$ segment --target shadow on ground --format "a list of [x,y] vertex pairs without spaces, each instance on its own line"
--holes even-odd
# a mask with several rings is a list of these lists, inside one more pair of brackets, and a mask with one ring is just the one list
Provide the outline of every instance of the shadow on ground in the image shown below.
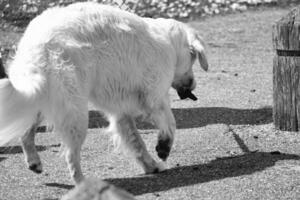
[[0,157],[0,162],[6,160],[8,158],[4,157]]
[[[253,173],[265,170],[266,168],[274,166],[277,161],[282,160],[300,160],[300,156],[293,154],[285,154],[278,152],[254,152],[236,156],[218,158],[208,163],[185,166],[179,166],[175,168],[169,169],[162,173],[151,175],[145,175],[138,177],[124,178],[108,179],[104,180],[126,190],[135,195],[141,195],[141,194],[165,191],[175,188],[183,187],[226,178],[253,174]],[[47,183],[46,186],[67,189],[72,189],[73,185],[62,184],[58,183]]]
[[[22,148],[21,146],[3,146],[5,147],[0,147],[0,155],[3,154],[14,154],[23,153]],[[44,151],[51,148],[60,147],[60,144],[55,144],[51,145],[44,146],[40,145],[36,145],[37,152],[38,151]],[[0,157],[0,162],[2,161]]]
[[[221,107],[205,107],[201,108],[188,108],[172,109],[174,115],[176,120],[177,125],[177,129],[197,128],[212,124],[221,124],[242,125],[244,124],[255,125],[271,123],[272,121],[272,108],[268,107],[257,109],[237,109]],[[109,123],[101,113],[92,109],[89,113],[89,129],[107,127]],[[140,129],[153,129],[155,128],[151,123],[137,119],[137,127]],[[46,127],[39,127],[38,132],[46,132]]]
[[169,190],[175,188],[183,187],[226,178],[252,174],[256,172],[262,171],[267,168],[274,166],[277,161],[282,160],[288,160],[292,159],[296,160],[300,160],[299,156],[292,154],[278,154],[274,155],[268,152],[256,152],[238,156],[218,158],[206,164],[200,164],[188,166],[182,166],[167,170],[163,173],[155,175],[129,178],[109,179],[105,180],[132,193],[138,195]]
[[[272,123],[272,108],[270,107],[263,108],[257,109],[237,109],[221,107],[202,107],[200,108],[188,108],[172,109],[176,120],[178,129],[195,128],[202,127],[211,124],[222,124],[241,125],[245,124],[254,125]],[[104,127],[108,125],[108,123],[102,116],[99,112],[95,111],[89,111],[89,128],[95,128]],[[137,125],[139,129],[152,129],[155,127],[147,122],[143,122],[140,120],[136,120],[138,121]]]

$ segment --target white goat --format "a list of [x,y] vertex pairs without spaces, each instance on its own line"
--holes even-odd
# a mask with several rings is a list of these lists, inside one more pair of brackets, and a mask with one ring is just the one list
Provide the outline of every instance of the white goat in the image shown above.
[[192,68],[195,58],[198,58],[203,69],[207,70],[208,66],[204,52],[203,45],[196,31],[180,22],[170,19],[158,19],[142,18],[128,12],[108,6],[92,3],[78,3],[62,8],[51,8],[32,20],[19,43],[15,57],[8,69],[8,79],[0,79],[0,146],[15,138],[22,138],[22,146],[30,169],[36,172],[42,172],[42,166],[34,144],[34,138],[35,130],[42,118],[52,125],[60,137],[65,148],[65,154],[71,176],[78,184],[83,178],[80,165],[80,150],[85,139],[88,127],[88,101],[92,102],[101,111],[106,115],[110,123],[110,131],[114,134],[114,138],[129,149],[146,173],[160,172],[163,168],[150,156],[136,128],[134,117],[141,116],[150,117],[156,126],[160,129],[156,149],[160,158],[166,161],[173,143],[176,124],[170,106],[168,92],[171,86],[176,89],[182,98],[193,97],[191,92],[195,87],[195,83]]

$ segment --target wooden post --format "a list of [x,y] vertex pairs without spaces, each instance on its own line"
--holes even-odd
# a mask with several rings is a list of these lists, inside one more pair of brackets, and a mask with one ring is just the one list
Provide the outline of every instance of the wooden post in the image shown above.
[[288,131],[298,131],[300,127],[300,6],[292,11],[286,16],[273,25],[273,44],[276,54],[274,58],[273,67],[273,116],[274,122],[277,129]]

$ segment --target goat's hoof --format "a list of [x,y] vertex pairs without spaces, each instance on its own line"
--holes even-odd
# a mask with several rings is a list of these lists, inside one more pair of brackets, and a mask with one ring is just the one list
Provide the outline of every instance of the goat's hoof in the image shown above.
[[170,144],[170,140],[168,139],[164,140],[159,140],[157,145],[155,149],[156,149],[158,157],[162,159],[164,161],[166,161],[169,155],[171,149],[169,145]]
[[42,171],[42,167],[41,163],[32,163],[34,164],[30,164],[29,167],[30,170],[38,174],[41,174],[43,170]]

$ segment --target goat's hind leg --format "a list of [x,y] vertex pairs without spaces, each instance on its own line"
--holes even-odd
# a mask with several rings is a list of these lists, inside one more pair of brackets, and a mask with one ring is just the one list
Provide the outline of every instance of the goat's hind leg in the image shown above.
[[81,168],[80,161],[81,157],[80,156],[81,148],[83,144],[86,137],[88,126],[88,110],[87,106],[81,108],[76,112],[69,111],[69,113],[64,116],[65,121],[58,126],[56,125],[56,130],[61,136],[64,148],[65,157],[71,177],[76,184],[80,183],[84,178]]
[[146,174],[151,173],[157,173],[164,170],[164,168],[162,164],[158,163],[153,159],[149,153],[146,148],[146,146],[141,137],[139,134],[134,121],[132,117],[127,115],[125,115],[117,120],[116,123],[112,122],[111,121],[111,125],[113,129],[115,139],[120,139],[120,145],[123,145],[135,158],[137,162],[141,165],[144,170]]
[[36,173],[42,173],[42,164],[36,148],[35,141],[35,135],[38,127],[42,121],[43,119],[40,112],[39,114],[38,112],[35,123],[32,126],[25,134],[21,139],[21,144],[22,148],[25,158],[25,162],[26,162],[29,169]]

